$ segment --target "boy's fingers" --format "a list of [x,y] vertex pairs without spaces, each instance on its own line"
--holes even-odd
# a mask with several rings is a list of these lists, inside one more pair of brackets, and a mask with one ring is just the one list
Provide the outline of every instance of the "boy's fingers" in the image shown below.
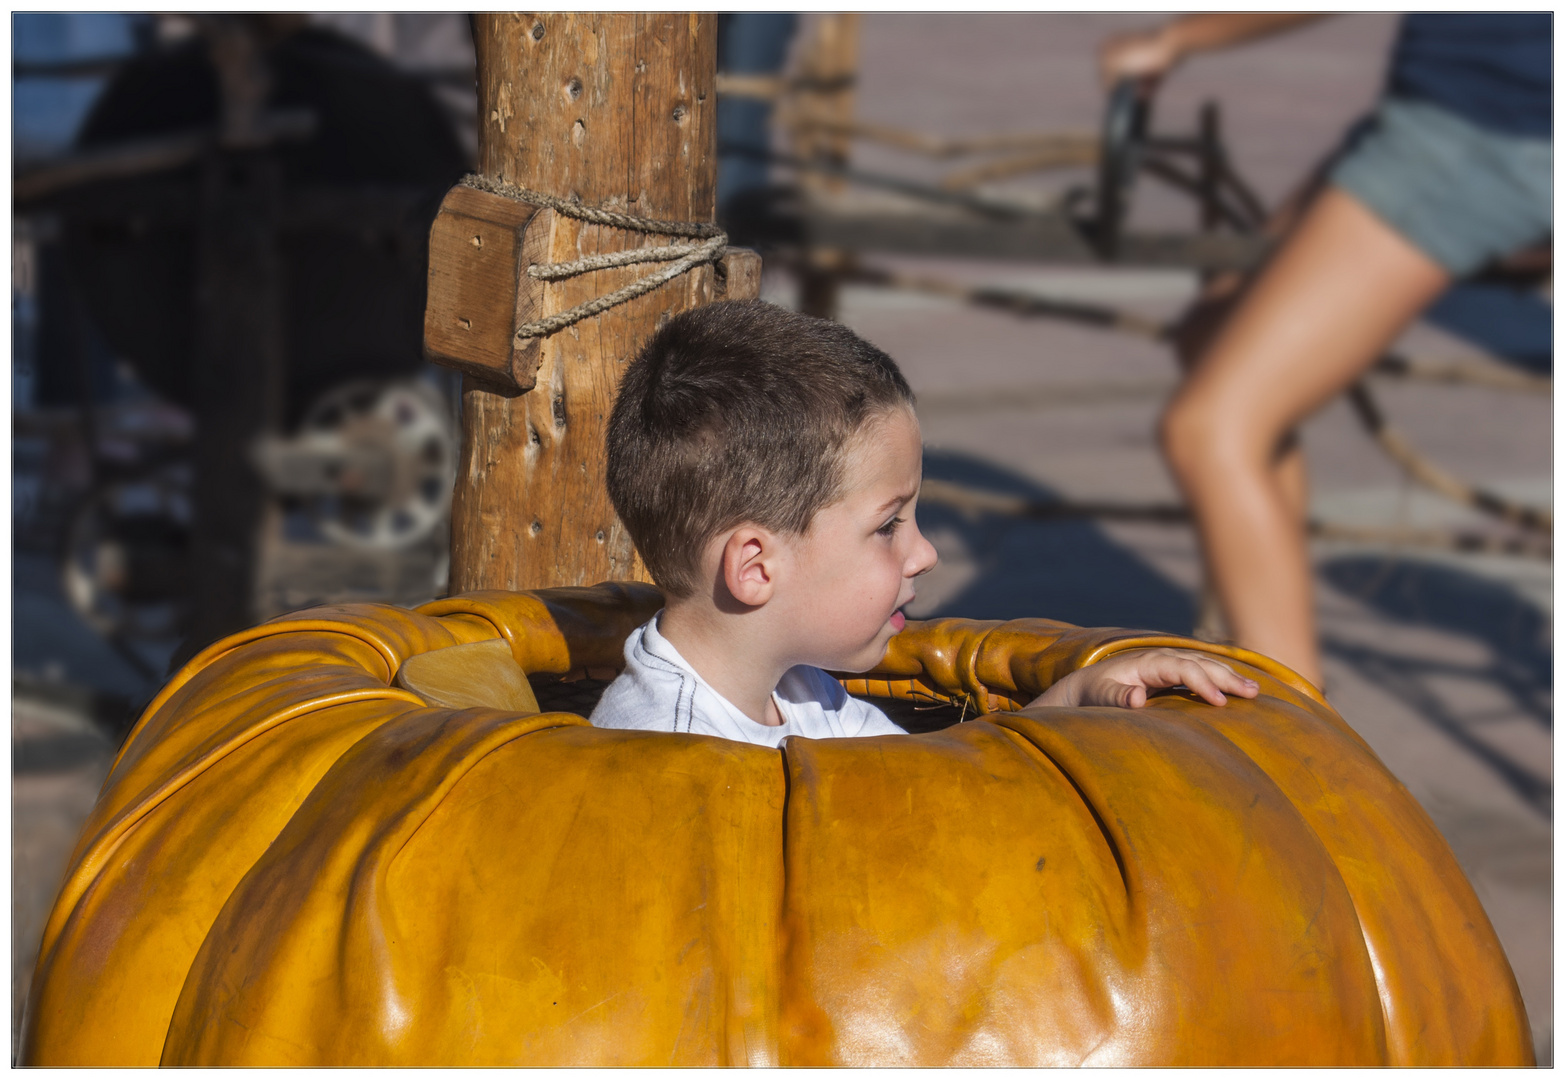
[[[1195,665],[1221,691],[1248,698],[1258,696],[1259,684],[1245,676],[1241,675],[1226,663],[1207,654],[1182,649],[1167,651],[1172,656],[1178,657],[1181,662]],[[1195,686],[1186,681],[1185,685],[1196,691]],[[1181,673],[1187,669],[1181,666]]]
[[1249,698],[1257,697],[1259,691],[1259,683],[1251,678],[1239,674],[1225,664],[1217,664],[1217,671],[1213,673],[1214,681],[1226,692]]
[[1181,679],[1185,686],[1211,705],[1220,706],[1226,704],[1226,699],[1218,685],[1201,664],[1187,661],[1187,668]]
[[1168,651],[1175,655],[1189,659],[1205,665],[1221,669],[1232,674],[1237,674],[1229,664],[1209,654],[1187,649],[1173,649]]
[[1253,680],[1239,674],[1226,664],[1206,657],[1201,657],[1198,662],[1206,673],[1219,688],[1226,692],[1252,698],[1258,694],[1259,684]]
[[1201,686],[1187,678],[1185,684],[1211,704],[1220,704],[1224,703],[1213,699],[1212,692],[1221,697],[1224,692],[1247,699],[1259,696],[1259,683],[1239,674],[1224,664],[1202,660],[1192,665],[1193,670],[1199,670]]
[[[1172,648],[1156,648],[1140,652],[1139,659],[1131,663],[1121,678],[1129,678],[1115,694],[1121,707],[1139,708],[1145,704],[1148,690],[1183,685],[1208,704],[1219,706],[1226,704],[1226,693],[1245,698],[1258,697],[1259,683],[1239,674],[1227,664],[1209,655],[1192,650]],[[1132,654],[1124,654],[1128,660]]]
[[1231,671],[1220,667],[1210,668],[1197,657],[1186,654],[1166,657],[1166,664],[1161,664],[1149,673],[1158,685],[1171,686],[1182,684],[1209,704],[1221,706],[1227,702],[1221,684],[1237,678]]
[[1120,684],[1117,694],[1119,707],[1128,708],[1141,708],[1146,704],[1147,694],[1145,687],[1138,684]]

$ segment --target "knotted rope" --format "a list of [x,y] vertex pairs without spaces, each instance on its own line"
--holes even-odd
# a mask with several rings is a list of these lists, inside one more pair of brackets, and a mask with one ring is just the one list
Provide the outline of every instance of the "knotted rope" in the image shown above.
[[695,238],[701,243],[677,244],[592,255],[570,262],[529,266],[527,271],[530,277],[548,281],[559,280],[602,269],[649,262],[670,262],[667,267],[616,290],[562,312],[525,323],[515,333],[517,339],[541,337],[646,294],[695,267],[720,259],[728,243],[727,233],[712,223],[658,221],[621,212],[594,208],[478,174],[469,174],[462,179],[462,185],[532,205],[548,208],[578,220],[648,234]]

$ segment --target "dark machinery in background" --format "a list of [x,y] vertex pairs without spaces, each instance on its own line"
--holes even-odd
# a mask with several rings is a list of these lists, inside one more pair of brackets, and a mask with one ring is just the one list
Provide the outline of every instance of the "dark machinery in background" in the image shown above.
[[[64,528],[62,571],[71,604],[112,641],[173,634],[185,638],[176,661],[222,635],[288,609],[346,598],[414,603],[444,592],[447,509],[456,461],[454,394],[421,361],[427,232],[440,198],[471,164],[427,82],[344,37],[288,15],[196,17],[196,35],[118,61],[68,154],[18,173],[14,187],[17,214],[45,222],[56,239],[41,255],[48,322],[38,375],[44,397],[78,399],[91,468],[91,490]],[[93,347],[129,362],[142,383],[195,418],[193,433],[104,431],[106,413],[95,407],[88,357]]]

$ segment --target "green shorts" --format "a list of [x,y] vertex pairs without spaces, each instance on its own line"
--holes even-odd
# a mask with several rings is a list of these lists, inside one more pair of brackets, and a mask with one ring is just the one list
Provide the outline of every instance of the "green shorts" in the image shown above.
[[1330,179],[1457,278],[1465,277],[1492,260],[1542,240],[1553,232],[1552,140],[1513,135],[1482,128],[1440,106],[1419,100],[1384,98],[1366,129],[1332,168]]

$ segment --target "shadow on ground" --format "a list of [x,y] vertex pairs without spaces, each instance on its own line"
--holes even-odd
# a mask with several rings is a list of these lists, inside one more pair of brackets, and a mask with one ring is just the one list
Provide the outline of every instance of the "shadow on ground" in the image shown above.
[[173,647],[173,641],[111,644],[84,621],[65,598],[56,558],[50,553],[17,549],[13,553],[12,623],[13,627],[13,690],[85,712],[116,742],[168,678],[167,661]]
[[1491,685],[1507,699],[1507,711],[1522,715],[1552,733],[1552,637],[1549,617],[1534,604],[1502,584],[1447,565],[1381,557],[1357,556],[1325,561],[1316,571],[1326,582],[1388,618],[1477,640],[1486,647],[1487,657],[1479,663],[1464,664],[1433,660],[1363,644],[1327,640],[1323,645],[1329,653],[1354,667],[1365,679],[1394,694],[1492,770],[1521,797],[1545,816],[1552,813],[1552,782],[1526,770],[1476,736],[1473,729],[1484,721],[1467,710],[1457,711],[1432,683],[1431,677],[1454,677]]
[[[918,509],[920,527],[926,531],[954,531],[978,572],[973,580],[929,615],[990,619],[1044,617],[1086,626],[1112,626],[1189,634],[1195,612],[1191,596],[1108,535],[1094,522],[1083,520],[1037,521],[986,513],[969,514],[938,503],[924,501]],[[1020,475],[983,460],[951,451],[925,450],[924,476],[985,490],[1045,502],[1060,498],[1058,494]]]

